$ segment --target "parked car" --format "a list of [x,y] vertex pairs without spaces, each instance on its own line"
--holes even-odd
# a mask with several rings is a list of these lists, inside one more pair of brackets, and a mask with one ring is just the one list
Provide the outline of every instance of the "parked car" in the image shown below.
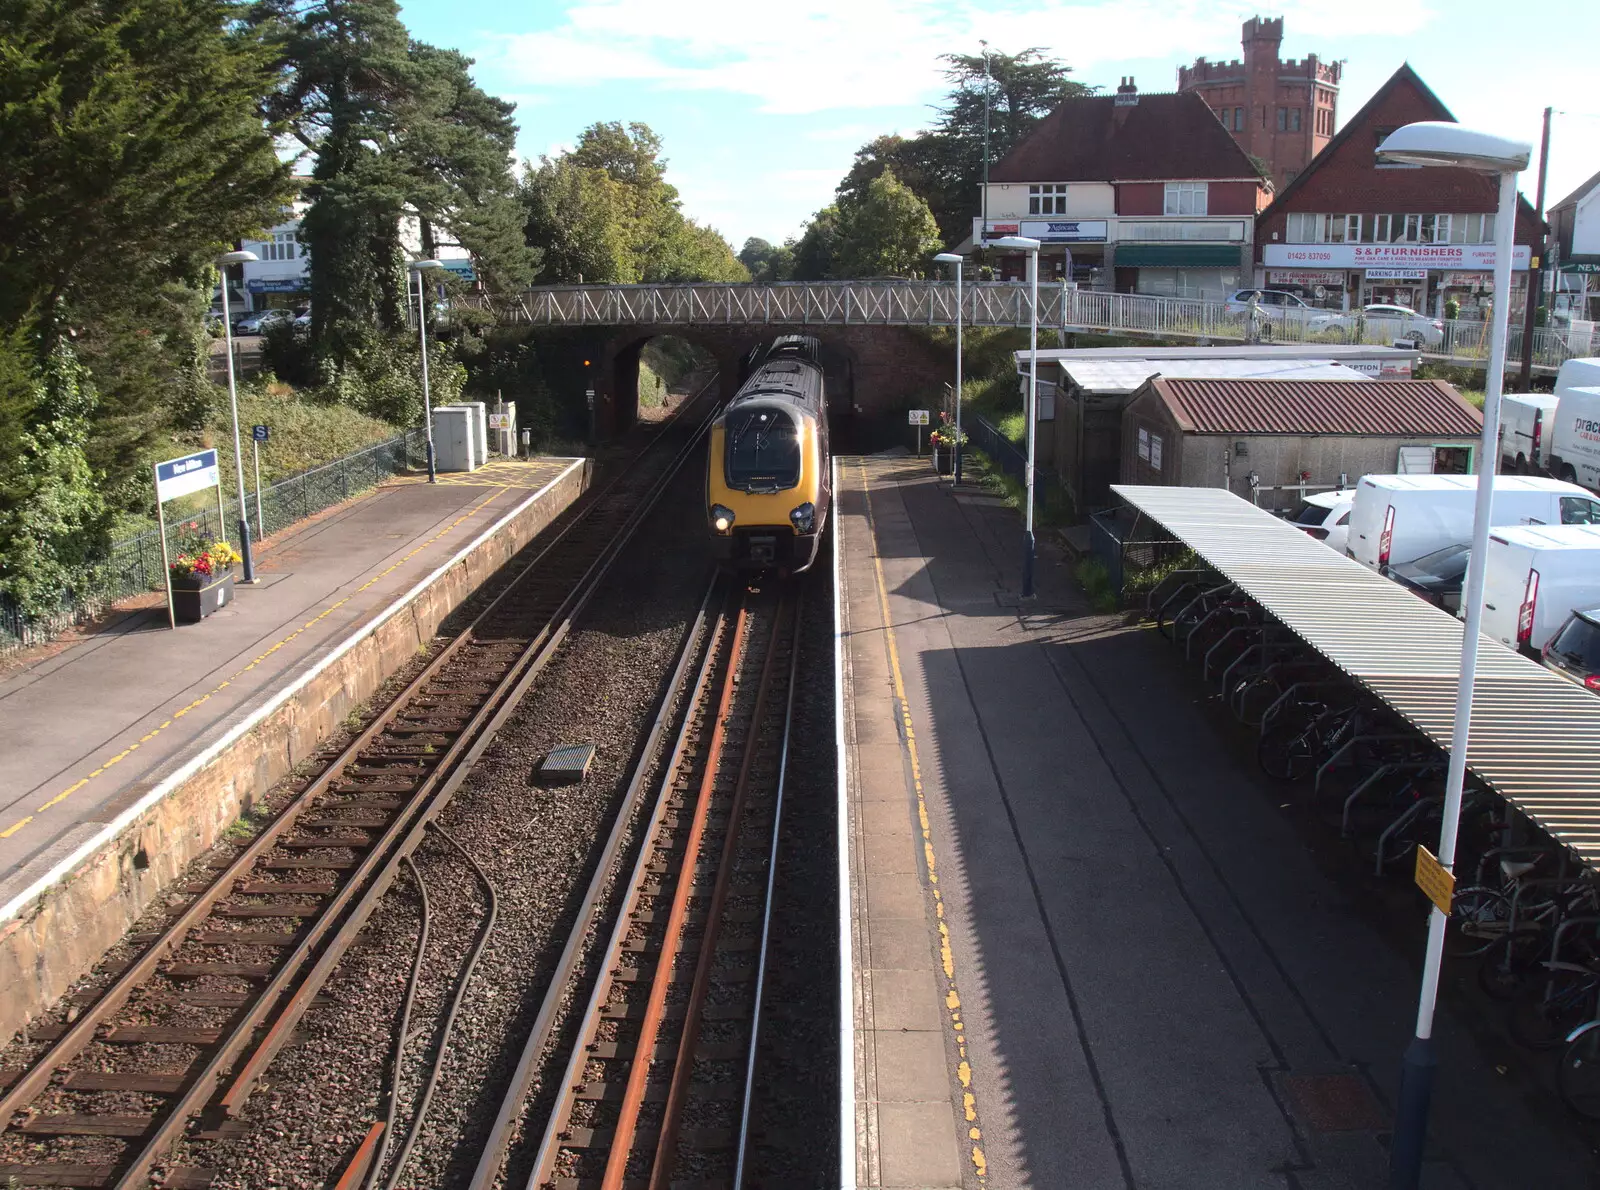
[[1299,528],[1341,554],[1345,552],[1350,516],[1355,494],[1353,488],[1313,494],[1305,498],[1305,505],[1293,522]]
[[1253,299],[1261,317],[1269,322],[1291,322],[1305,325],[1310,330],[1320,330],[1340,324],[1340,317],[1337,312],[1312,306],[1292,292],[1274,289],[1247,289],[1234,292],[1224,303],[1228,313],[1243,315],[1248,313]]
[[245,335],[254,335],[263,333],[274,324],[290,321],[294,318],[292,311],[281,309],[269,309],[248,314],[235,323],[234,329],[235,333]]
[[1418,346],[1438,347],[1443,343],[1444,326],[1441,320],[1431,318],[1404,306],[1389,304],[1369,304],[1360,311],[1370,334],[1375,334],[1387,341],[1406,339]]
[[1500,527],[1492,532],[1486,559],[1483,631],[1507,646],[1537,656],[1575,609],[1600,607],[1600,525]]
[[1542,661],[1546,667],[1592,691],[1600,692],[1600,609],[1573,612],[1543,650]]
[[[1428,553],[1471,538],[1478,479],[1476,475],[1414,474],[1363,476],[1357,486],[1350,521],[1346,553],[1376,571],[1396,563],[1413,561]],[[1600,501],[1577,485],[1543,477],[1496,476],[1490,524],[1497,526],[1525,524],[1591,524],[1600,513]]]
[[1459,610],[1463,583],[1471,552],[1469,544],[1452,544],[1424,555],[1410,562],[1391,565],[1382,570],[1385,575],[1426,601],[1453,613]]
[[1546,468],[1552,475],[1600,492],[1600,358],[1578,358],[1565,361],[1558,370],[1555,392],[1558,404],[1552,420]]
[[308,306],[297,309],[293,321],[293,325],[298,329],[310,330],[311,322],[311,308]]
[[1553,423],[1559,399],[1553,394],[1526,393],[1505,395],[1502,399],[1499,438],[1502,471],[1522,475],[1540,472],[1548,445],[1546,431]]

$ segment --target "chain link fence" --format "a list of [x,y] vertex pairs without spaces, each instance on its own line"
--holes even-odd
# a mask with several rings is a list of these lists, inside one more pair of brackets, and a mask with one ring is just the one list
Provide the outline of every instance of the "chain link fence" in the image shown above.
[[[275,483],[260,492],[260,520],[258,524],[256,492],[247,489],[246,506],[253,541],[269,535],[368,490],[389,477],[425,467],[425,441],[421,430],[414,430]],[[73,626],[93,618],[117,600],[164,588],[160,531],[152,530],[112,542],[108,556],[97,566],[85,587],[62,592],[58,609],[43,616],[28,616],[9,597],[0,591],[0,654],[47,641]],[[166,531],[169,552],[176,554],[179,541],[195,535],[237,543],[238,501],[230,498],[220,510],[214,506],[167,521]]]

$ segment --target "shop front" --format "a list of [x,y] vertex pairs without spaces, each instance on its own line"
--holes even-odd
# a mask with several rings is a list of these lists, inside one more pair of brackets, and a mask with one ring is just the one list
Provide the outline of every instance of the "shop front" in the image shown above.
[[256,311],[271,309],[295,309],[304,305],[309,291],[309,276],[302,275],[294,277],[270,278],[251,278],[246,283],[246,288],[251,297],[251,310]]
[[[1370,304],[1394,304],[1437,317],[1445,316],[1447,302],[1457,302],[1460,318],[1476,320],[1486,315],[1492,292],[1495,251],[1493,244],[1339,244],[1292,245],[1268,243],[1262,247],[1262,261],[1267,285],[1292,289],[1310,283],[1313,290],[1320,288],[1323,296],[1312,304],[1353,310]],[[1530,250],[1527,245],[1516,245],[1513,255],[1512,304],[1515,309],[1525,299]]]
[[[1109,223],[1105,220],[991,220],[988,226],[988,242],[1011,235],[1040,240],[1040,283],[1070,279],[1085,288],[1096,288],[1102,273]],[[1026,281],[1027,255],[996,248],[996,263],[1001,281]]]
[[1161,296],[1223,301],[1242,285],[1242,245],[1237,243],[1118,243],[1111,248],[1116,291]]

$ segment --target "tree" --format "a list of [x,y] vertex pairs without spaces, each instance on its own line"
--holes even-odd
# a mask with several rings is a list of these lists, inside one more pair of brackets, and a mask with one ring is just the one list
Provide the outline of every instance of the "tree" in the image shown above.
[[748,272],[752,280],[765,284],[792,279],[794,271],[794,251],[792,243],[776,246],[765,240],[757,237],[749,237],[737,256]]
[[818,211],[806,225],[793,250],[795,280],[818,280],[831,279],[837,276],[843,250],[843,233],[839,206],[831,204]]
[[869,184],[861,201],[841,207],[840,250],[834,266],[835,275],[859,277],[914,276],[926,269],[930,257],[941,248],[938,226],[926,202],[887,169]]

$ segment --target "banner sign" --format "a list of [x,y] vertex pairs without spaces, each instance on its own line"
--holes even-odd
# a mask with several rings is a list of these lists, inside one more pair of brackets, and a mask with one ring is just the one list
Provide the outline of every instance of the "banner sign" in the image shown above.
[[1020,223],[1021,236],[1037,239],[1042,243],[1104,242],[1107,238],[1108,221],[1060,220],[1039,221],[1025,220]]
[[[1405,267],[1438,270],[1493,270],[1495,262],[1495,247],[1491,244],[1346,244],[1267,244],[1261,249],[1265,267],[1354,268]],[[1531,255],[1528,245],[1516,245],[1513,254],[1513,269],[1527,270]]]
[[163,504],[175,498],[219,484],[218,456],[215,448],[180,458],[156,464],[156,482],[158,502]]
[[1366,279],[1370,281],[1427,281],[1427,270],[1418,268],[1405,268],[1383,267],[1381,268],[1366,268],[1364,274]]
[[1340,270],[1271,270],[1268,275],[1268,282],[1272,284],[1287,284],[1311,287],[1343,287],[1345,283],[1345,273]]
[[297,293],[309,291],[309,279],[303,276],[298,277],[275,279],[251,279],[246,282],[246,289],[252,293]]

